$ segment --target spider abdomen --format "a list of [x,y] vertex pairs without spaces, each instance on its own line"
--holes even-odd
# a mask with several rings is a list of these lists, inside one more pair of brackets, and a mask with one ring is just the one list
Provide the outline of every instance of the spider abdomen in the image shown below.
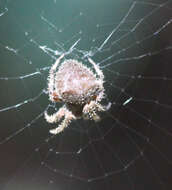
[[56,74],[56,89],[58,89],[58,92],[62,101],[71,103],[80,104],[84,104],[91,100],[100,93],[100,89],[99,84],[93,72],[88,68],[77,61],[75,60],[70,59],[64,62],[63,62],[58,71]]

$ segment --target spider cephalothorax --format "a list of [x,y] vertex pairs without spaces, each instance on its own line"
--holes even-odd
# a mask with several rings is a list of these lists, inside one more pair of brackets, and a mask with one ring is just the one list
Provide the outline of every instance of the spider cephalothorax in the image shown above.
[[104,76],[102,72],[96,64],[92,59],[88,58],[89,62],[93,65],[96,72],[95,74],[87,67],[76,60],[70,59],[63,61],[56,72],[58,64],[59,66],[60,61],[64,56],[64,54],[57,59],[55,63],[51,68],[49,73],[48,86],[49,97],[52,102],[62,102],[66,104],[57,111],[57,112],[52,115],[48,115],[45,111],[45,119],[50,123],[55,123],[59,121],[63,117],[65,118],[60,125],[56,128],[50,131],[53,135],[61,132],[68,126],[71,121],[82,117],[85,119],[92,119],[96,121],[100,120],[100,118],[96,112],[99,111],[105,111],[105,108],[99,103],[104,96],[104,91],[103,82]]

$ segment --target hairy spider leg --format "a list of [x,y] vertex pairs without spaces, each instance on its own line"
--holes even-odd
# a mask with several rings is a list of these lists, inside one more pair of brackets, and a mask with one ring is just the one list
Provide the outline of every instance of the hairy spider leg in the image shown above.
[[98,75],[101,81],[103,82],[104,77],[103,73],[99,68],[95,62],[90,58],[88,58],[88,61],[93,65],[95,70],[96,70],[96,72]]
[[57,112],[52,115],[48,115],[46,111],[44,115],[44,116],[47,122],[50,123],[55,123],[59,121],[65,114],[66,110],[66,109],[64,106],[57,111],[59,112]]
[[64,119],[58,127],[49,131],[50,133],[55,135],[62,132],[63,130],[64,132],[64,129],[68,127],[72,120],[76,120],[76,117],[72,114],[73,113],[67,110],[65,110],[65,115],[64,113],[65,118]]
[[[63,58],[65,54],[62,54],[56,61],[52,67],[51,68],[49,72],[48,86],[48,90],[51,95],[54,93],[54,84],[55,80],[54,82],[55,79],[54,74],[55,76],[56,69],[58,65],[59,64],[61,59]],[[53,103],[54,101],[55,100],[51,98],[54,96],[48,96],[52,99],[50,99]]]
[[92,100],[89,104],[84,106],[83,110],[84,116],[85,114],[84,118],[87,119],[88,119],[88,114],[90,118],[97,122],[98,121],[100,121],[100,117],[99,116],[96,112],[97,111],[105,111],[105,109],[102,105],[97,102],[93,101]]
[[[99,82],[102,86],[104,81],[104,76],[102,71],[100,69],[98,65],[97,67],[97,64],[90,58],[88,58],[88,61],[93,65],[96,72],[99,77]],[[99,101],[101,101],[104,96],[104,89],[98,96],[96,100]],[[102,87],[103,89],[103,86]]]

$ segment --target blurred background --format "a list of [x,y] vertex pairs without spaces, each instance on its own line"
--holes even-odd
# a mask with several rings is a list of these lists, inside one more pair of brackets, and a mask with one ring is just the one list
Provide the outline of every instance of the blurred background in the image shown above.
[[[124,190],[172,190],[171,178],[172,174],[172,154],[171,150],[172,142],[172,68],[171,64],[172,56],[172,0],[120,0],[116,1],[110,0],[89,0],[85,1],[77,0],[65,1],[58,0],[16,1],[8,0],[0,0],[0,141],[0,190],[55,190],[109,190],[113,189]],[[93,69],[86,58],[91,57],[101,68],[105,76],[105,86],[106,96],[102,104],[109,105],[110,109],[104,113],[100,113],[101,121],[97,123],[92,121],[76,120],[61,134],[53,136],[48,131],[59,124],[48,124],[44,118],[44,112],[55,113],[63,104],[54,104],[49,101],[47,93],[47,78],[50,67],[63,52],[69,52],[65,59],[71,58],[78,60]]]

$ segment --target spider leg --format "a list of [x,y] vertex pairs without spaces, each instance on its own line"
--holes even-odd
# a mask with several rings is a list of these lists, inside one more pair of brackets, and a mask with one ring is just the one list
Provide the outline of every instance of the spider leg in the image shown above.
[[44,114],[44,116],[47,122],[50,123],[55,123],[59,121],[65,114],[66,109],[67,108],[63,107],[59,109],[58,112],[55,113],[51,115],[48,115],[46,111]]
[[50,73],[54,73],[55,72],[58,65],[60,61],[64,56],[66,54],[62,54],[56,61],[52,67],[51,66]]
[[106,111],[105,107],[100,104],[97,102],[96,103],[97,110],[101,112]]
[[95,112],[92,112],[91,117],[95,122],[99,122],[101,119],[99,115]]
[[61,124],[56,128],[49,131],[50,133],[55,135],[61,132],[66,128],[67,128],[71,121],[77,118],[71,113],[71,112],[66,110],[65,117]]
[[[49,95],[53,94],[54,90],[54,84],[55,80],[54,82],[55,78],[55,75],[54,77],[56,69],[58,65],[59,64],[61,59],[63,58],[65,54],[62,54],[56,61],[52,67],[51,68],[49,72],[48,85],[48,90],[50,93],[51,94]],[[51,101],[55,101],[51,98],[51,95],[50,98]]]
[[101,81],[103,81],[104,77],[103,73],[100,69],[98,65],[90,58],[88,58],[88,61],[93,65],[95,70],[96,70],[96,72],[100,78]]
[[101,111],[101,112],[105,111],[105,109],[102,105],[95,101],[91,101],[89,104],[84,106],[83,110],[84,116],[82,116],[86,119],[87,119],[89,115],[89,119],[90,118],[97,122],[98,121],[100,121],[100,117],[99,116],[96,112],[97,111]]

